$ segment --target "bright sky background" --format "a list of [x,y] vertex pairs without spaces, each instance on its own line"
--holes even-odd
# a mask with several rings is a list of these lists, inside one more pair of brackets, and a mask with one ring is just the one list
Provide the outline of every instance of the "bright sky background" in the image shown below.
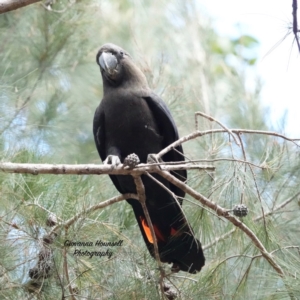
[[[289,26],[292,26],[292,0],[250,0],[246,1],[236,0],[228,0],[224,1],[216,0],[199,0],[199,2],[204,8],[207,14],[212,17],[214,26],[219,33],[235,37],[239,34],[249,34],[256,38],[260,43],[258,51],[257,74],[263,79],[263,86],[261,99],[266,106],[270,107],[271,113],[272,124],[276,125],[281,116],[287,111],[287,117],[286,132],[289,137],[300,138],[300,56],[298,52],[296,43],[293,44],[294,36],[291,34],[281,43],[269,53],[276,43],[280,41],[286,34]],[[300,29],[300,1],[298,1],[298,26]]]

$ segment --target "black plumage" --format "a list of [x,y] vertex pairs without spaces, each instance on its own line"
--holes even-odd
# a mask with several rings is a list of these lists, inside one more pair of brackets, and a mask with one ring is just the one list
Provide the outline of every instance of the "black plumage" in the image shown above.
[[[142,163],[146,163],[149,154],[156,153],[178,139],[178,134],[176,126],[170,112],[165,104],[149,87],[145,76],[135,64],[129,54],[121,48],[113,44],[106,44],[99,50],[96,59],[102,73],[104,96],[95,113],[93,126],[93,130],[96,146],[102,161],[109,164],[117,165],[123,162],[128,155],[136,153]],[[146,203],[157,239],[160,257],[162,262],[172,263],[178,269],[192,273],[200,271],[205,261],[200,242],[195,237],[180,207],[172,195],[147,176],[143,175],[142,178],[146,194]],[[140,203],[133,199],[127,199],[128,203],[132,206],[140,229],[150,254],[154,256],[153,240]],[[136,193],[136,188],[132,176],[112,175],[110,177],[118,191],[122,193]],[[184,161],[182,146],[179,146],[163,156],[163,161]],[[182,190],[171,184],[163,178],[155,174],[152,175],[178,196],[180,205],[185,194]],[[187,175],[184,169],[173,174],[182,181],[186,180]]]

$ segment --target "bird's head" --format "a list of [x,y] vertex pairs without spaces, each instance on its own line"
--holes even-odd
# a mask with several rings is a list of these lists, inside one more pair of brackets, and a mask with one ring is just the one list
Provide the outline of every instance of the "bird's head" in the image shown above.
[[103,80],[103,83],[109,86],[119,86],[123,84],[131,83],[140,84],[144,87],[148,87],[147,81],[145,76],[138,67],[137,67],[129,54],[119,46],[109,43],[107,43],[101,47],[97,54],[96,59],[97,64],[99,65]]

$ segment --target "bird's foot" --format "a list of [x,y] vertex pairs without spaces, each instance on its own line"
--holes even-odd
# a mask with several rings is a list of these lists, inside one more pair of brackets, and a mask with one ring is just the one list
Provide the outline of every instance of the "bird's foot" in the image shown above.
[[134,153],[130,154],[124,159],[124,160],[123,164],[131,169],[135,168],[140,162],[139,156]]
[[121,164],[121,162],[118,156],[114,155],[108,155],[106,159],[104,160],[103,164],[107,164],[106,165],[108,164],[115,168],[116,167],[120,164]]

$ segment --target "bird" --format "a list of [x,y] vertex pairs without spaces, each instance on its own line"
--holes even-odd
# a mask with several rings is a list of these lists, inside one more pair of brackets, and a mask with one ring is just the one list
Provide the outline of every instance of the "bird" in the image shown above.
[[[96,147],[103,163],[114,167],[124,163],[125,158],[135,153],[141,163],[148,163],[149,155],[157,153],[175,141],[179,138],[178,131],[172,116],[166,104],[155,92],[150,89],[145,75],[136,64],[128,52],[115,44],[107,43],[102,46],[95,57],[102,76],[103,90],[103,97],[95,112],[93,122],[93,131]],[[195,236],[183,212],[181,207],[185,192],[157,174],[152,174],[160,184],[145,174],[141,176],[145,190],[146,200],[146,205],[154,230],[161,262],[173,264],[172,271],[182,271],[194,274],[200,271],[206,262],[200,242]],[[155,258],[154,241],[151,231],[140,202],[135,199],[126,199],[132,208],[143,238],[151,256]],[[133,177],[129,175],[110,175],[111,180],[118,191],[122,194],[137,192]],[[162,156],[163,162],[176,162],[184,160],[183,150],[181,144]],[[187,179],[187,170],[181,170],[172,173],[183,182]],[[177,200],[173,199],[176,194]]]

